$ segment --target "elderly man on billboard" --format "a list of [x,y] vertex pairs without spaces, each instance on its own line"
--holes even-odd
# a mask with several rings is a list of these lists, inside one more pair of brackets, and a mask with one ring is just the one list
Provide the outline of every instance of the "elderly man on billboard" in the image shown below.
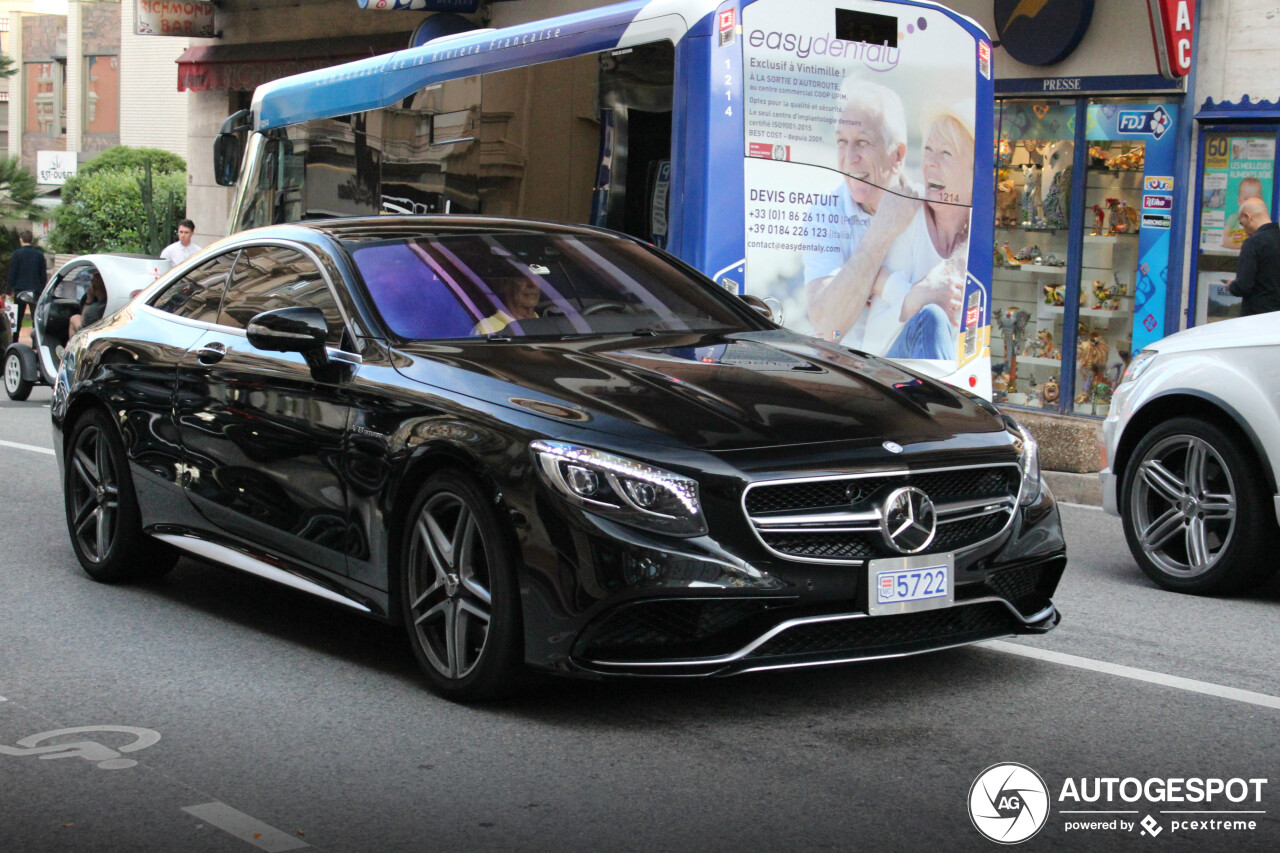
[[879,297],[876,282],[894,243],[912,221],[921,205],[902,176],[907,150],[907,125],[902,101],[896,92],[874,82],[850,81],[836,131],[837,164],[844,177],[834,193],[835,203],[814,208],[822,222],[837,222],[838,253],[825,245],[826,251],[807,251],[804,255],[805,297],[815,335],[863,350],[873,301]]

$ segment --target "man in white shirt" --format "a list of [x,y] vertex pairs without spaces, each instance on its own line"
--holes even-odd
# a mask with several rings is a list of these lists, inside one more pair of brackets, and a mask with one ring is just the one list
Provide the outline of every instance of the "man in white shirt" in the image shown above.
[[160,257],[171,262],[175,267],[202,250],[202,248],[192,242],[194,231],[194,223],[188,219],[184,219],[179,223],[177,231],[178,240],[165,248],[161,253]]

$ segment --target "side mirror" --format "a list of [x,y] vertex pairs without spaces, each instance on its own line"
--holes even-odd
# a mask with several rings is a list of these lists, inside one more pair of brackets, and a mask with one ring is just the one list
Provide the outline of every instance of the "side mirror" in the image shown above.
[[234,186],[237,181],[240,169],[242,149],[239,137],[230,133],[221,133],[215,138],[214,147],[214,175],[216,183],[221,186]]
[[22,291],[15,296],[17,300],[26,304],[33,305],[37,302],[37,297],[34,291]]
[[249,322],[246,330],[249,343],[256,348],[268,351],[303,353],[310,365],[314,360],[319,364],[326,363],[325,350],[328,328],[323,312],[319,308],[303,306],[293,306],[273,310],[256,315]]
[[772,322],[778,325],[783,325],[783,313],[781,301],[774,297],[761,298],[750,294],[744,294],[738,297],[753,309]]

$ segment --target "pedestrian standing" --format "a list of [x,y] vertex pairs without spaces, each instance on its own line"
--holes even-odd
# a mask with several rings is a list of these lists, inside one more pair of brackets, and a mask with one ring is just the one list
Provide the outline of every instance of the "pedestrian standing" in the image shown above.
[[171,262],[175,267],[202,250],[202,248],[192,242],[194,231],[194,222],[188,219],[183,219],[179,224],[177,230],[178,240],[165,248],[161,253],[160,257]]
[[1229,293],[1243,297],[1241,316],[1246,316],[1280,310],[1280,226],[1270,220],[1267,204],[1259,198],[1251,198],[1242,203],[1238,216],[1239,222],[1248,235],[1241,247],[1236,278],[1229,286]]
[[[38,298],[43,291],[48,279],[46,258],[43,252],[31,245],[33,238],[30,230],[23,230],[19,232],[20,247],[11,254],[8,276],[8,287],[11,298],[16,298],[18,294],[29,291]],[[17,318],[13,333],[13,341],[18,341],[22,326],[23,317],[27,306],[25,302],[17,301]],[[32,313],[34,321],[34,304]]]

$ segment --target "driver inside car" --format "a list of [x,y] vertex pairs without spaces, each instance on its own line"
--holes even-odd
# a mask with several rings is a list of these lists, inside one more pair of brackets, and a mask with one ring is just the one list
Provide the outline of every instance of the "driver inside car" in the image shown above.
[[539,318],[535,309],[542,297],[541,291],[536,281],[525,277],[512,276],[492,279],[488,282],[497,298],[500,306],[496,312],[480,321],[473,329],[474,335],[489,335],[503,331],[511,324],[519,321]]

